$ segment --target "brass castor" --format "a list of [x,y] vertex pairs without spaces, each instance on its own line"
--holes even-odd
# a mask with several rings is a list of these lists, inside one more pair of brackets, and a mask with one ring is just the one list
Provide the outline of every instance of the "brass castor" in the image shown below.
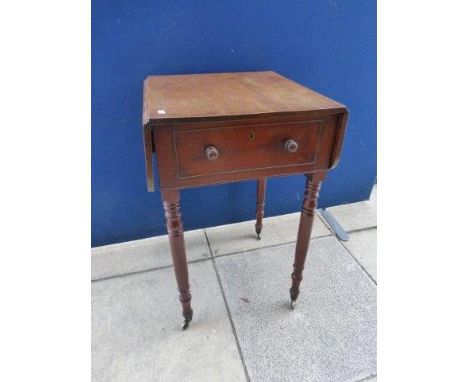
[[188,328],[191,321],[192,320],[188,320],[186,319],[183,324],[182,329],[182,330],[186,330]]

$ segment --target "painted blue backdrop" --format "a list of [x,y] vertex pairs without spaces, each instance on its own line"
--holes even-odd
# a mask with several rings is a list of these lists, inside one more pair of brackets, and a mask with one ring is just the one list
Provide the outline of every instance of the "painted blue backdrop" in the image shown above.
[[[164,216],[159,192],[151,193],[146,192],[144,160],[141,131],[142,87],[144,78],[150,74],[173,74],[242,71],[273,70],[349,106],[350,118],[341,161],[338,167],[330,172],[322,187],[320,207],[368,199],[376,174],[376,1],[313,0],[295,1],[255,1],[251,0],[219,1],[208,0],[164,1],[92,0],[92,245],[96,246],[165,234]],[[182,206],[184,225],[187,230],[251,219],[255,216],[255,182],[244,182],[182,191]],[[299,211],[305,184],[303,175],[268,180],[266,214],[270,216]]]

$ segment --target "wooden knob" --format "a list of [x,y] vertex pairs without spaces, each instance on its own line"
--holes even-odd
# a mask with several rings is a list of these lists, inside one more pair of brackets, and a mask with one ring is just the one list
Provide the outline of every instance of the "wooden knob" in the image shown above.
[[298,148],[298,143],[292,139],[288,139],[285,143],[284,146],[287,151],[293,153],[291,152],[296,152]]
[[213,161],[219,158],[219,153],[215,146],[209,146],[205,148],[205,153],[208,160]]

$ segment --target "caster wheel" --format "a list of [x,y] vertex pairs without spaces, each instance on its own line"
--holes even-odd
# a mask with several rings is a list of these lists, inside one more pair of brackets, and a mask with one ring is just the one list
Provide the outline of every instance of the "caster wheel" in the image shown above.
[[189,326],[191,320],[185,320],[182,327],[182,330],[186,330]]
[[294,310],[296,303],[296,301],[292,300],[291,301],[290,306],[291,310]]

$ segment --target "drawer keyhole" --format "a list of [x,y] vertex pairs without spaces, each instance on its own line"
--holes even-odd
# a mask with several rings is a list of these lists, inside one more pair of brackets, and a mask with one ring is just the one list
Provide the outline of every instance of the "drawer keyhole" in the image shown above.
[[255,137],[255,133],[252,131],[251,131],[249,136],[249,140],[252,141],[253,141]]

